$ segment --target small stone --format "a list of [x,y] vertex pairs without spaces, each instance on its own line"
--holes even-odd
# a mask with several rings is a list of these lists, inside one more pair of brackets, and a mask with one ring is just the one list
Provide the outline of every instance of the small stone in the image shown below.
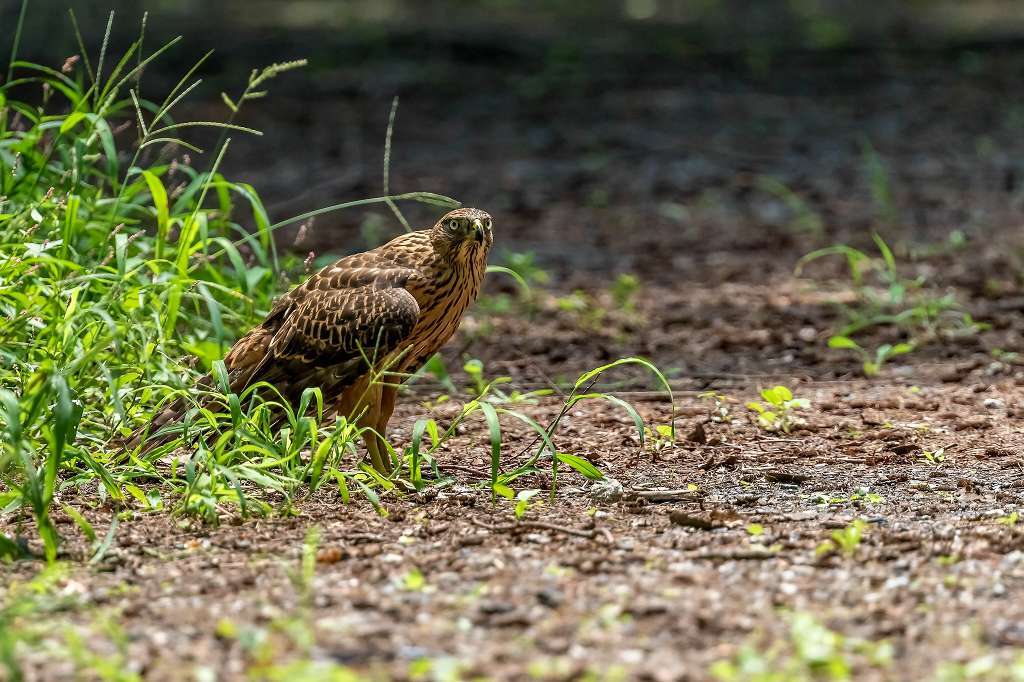
[[621,483],[613,478],[607,477],[594,483],[590,491],[591,498],[596,502],[605,503],[612,503],[617,502],[622,499],[623,493],[623,487]]

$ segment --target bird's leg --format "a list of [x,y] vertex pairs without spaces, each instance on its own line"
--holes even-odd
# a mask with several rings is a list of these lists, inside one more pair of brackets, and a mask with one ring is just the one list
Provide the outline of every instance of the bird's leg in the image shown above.
[[[397,396],[397,384],[393,383],[385,383],[382,387],[378,412],[376,422],[374,426],[380,442],[381,454],[387,456],[388,451],[384,441],[386,434],[387,425],[393,412]],[[400,379],[396,376],[385,375],[385,382],[395,382]]]

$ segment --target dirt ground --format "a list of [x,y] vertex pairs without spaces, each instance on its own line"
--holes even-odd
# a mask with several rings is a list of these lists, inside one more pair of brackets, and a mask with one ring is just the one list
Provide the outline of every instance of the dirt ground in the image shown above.
[[[974,352],[947,364],[897,365],[882,380],[815,380],[790,372],[789,387],[812,403],[792,434],[765,434],[750,423],[743,405],[767,379],[716,381],[717,390],[737,399],[731,423],[709,422],[710,405],[693,390],[681,390],[676,404],[681,435],[703,422],[707,443],[688,442],[642,451],[629,416],[598,403],[582,403],[568,415],[556,441],[563,450],[584,456],[621,484],[623,493],[564,471],[556,498],[529,509],[524,527],[516,528],[510,502],[493,503],[476,482],[487,478],[488,437],[483,422],[470,422],[439,459],[456,484],[418,495],[385,497],[386,519],[361,500],[344,506],[336,492],[325,490],[300,504],[298,517],[228,522],[216,529],[159,513],[122,522],[113,547],[98,566],[86,566],[87,549],[80,539],[66,548],[73,565],[61,588],[87,609],[62,616],[90,630],[98,613],[116,613],[124,631],[125,664],[152,679],[182,679],[204,668],[232,680],[260,662],[246,638],[262,631],[281,661],[297,654],[295,623],[304,623],[314,640],[309,655],[381,678],[415,678],[427,658],[438,678],[456,662],[463,675],[498,679],[545,678],[708,679],[708,666],[748,643],[788,641],[787,611],[812,614],[846,638],[892,644],[892,663],[882,668],[862,661],[856,679],[930,679],[937,660],[966,662],[987,654],[1008,660],[1024,646],[1024,536],[1010,516],[1024,501],[1024,442],[1018,429],[1024,405],[1023,369]],[[862,540],[850,553],[821,554],[817,547],[857,518],[867,520]],[[320,532],[315,575],[306,587],[295,581],[307,531],[315,526]],[[33,680],[71,677],[71,665],[55,663],[42,647],[27,657]],[[667,423],[671,412],[664,397],[625,392],[651,424]],[[400,443],[425,409],[410,396],[393,422],[394,441]],[[508,452],[517,453],[533,436],[510,420],[506,425]],[[518,407],[545,423],[559,407],[550,399]],[[101,508],[85,512],[102,534],[110,515]],[[520,488],[549,488],[546,474],[518,481]],[[442,423],[457,407],[449,402],[432,410]],[[69,517],[57,516],[67,537],[78,536]],[[24,578],[36,567],[21,563],[13,570]],[[756,299],[757,289],[733,293]]]
[[[634,272],[642,282],[635,312],[588,323],[545,298],[536,314],[473,315],[446,353],[454,368],[462,354],[483,359],[489,376],[508,375],[519,388],[540,388],[622,355],[648,356],[671,376],[682,437],[702,423],[706,437],[641,450],[631,419],[609,403],[583,402],[569,414],[556,440],[561,450],[587,458],[622,486],[591,483],[563,468],[556,497],[531,508],[517,527],[510,506],[475,484],[488,476],[487,429],[471,420],[439,460],[455,484],[417,495],[385,497],[386,519],[361,499],[345,505],[327,489],[299,504],[297,517],[238,520],[213,528],[161,513],[124,520],[104,561],[91,567],[70,518],[60,518],[71,565],[60,586],[80,607],[52,617],[75,623],[102,655],[120,653],[124,667],[156,680],[241,678],[275,661],[301,655],[383,679],[710,679],[710,666],[749,647],[797,659],[801,647],[838,647],[860,679],[933,680],[939,662],[1011,661],[1024,650],[1024,526],[1013,513],[1024,505],[1024,367],[1012,353],[1022,351],[1024,293],[1019,284],[1021,111],[1008,95],[1022,55],[945,56],[930,61],[854,54],[827,65],[799,61],[780,65],[769,81],[702,64],[684,72],[653,69],[582,86],[584,96],[527,98],[505,81],[484,88],[488,73],[471,74],[459,92],[408,93],[399,114],[393,186],[447,192],[496,215],[498,242],[510,250],[533,250],[555,275],[551,298],[582,288],[604,305],[615,272]],[[907,248],[941,245],[953,229],[965,232],[966,246],[922,255],[905,267],[954,295],[991,330],[930,345],[891,362],[876,379],[858,379],[856,359],[824,344],[839,319],[833,302],[850,298],[839,262],[793,277],[796,260],[817,246],[848,239],[865,246],[879,219],[864,172],[861,136],[866,134],[888,165],[899,219],[886,234]],[[323,103],[314,115],[285,107],[270,111],[312,140],[304,163],[249,164],[245,146],[233,162],[267,193],[277,215],[372,192],[388,99],[368,96],[355,74],[341,72],[330,87],[350,94]],[[778,382],[811,402],[792,434],[764,433],[743,404]],[[804,196],[824,220],[824,236],[793,234],[785,207],[756,189],[760,175],[773,175]],[[360,222],[350,216],[319,221],[302,250],[359,249]],[[403,403],[391,424],[395,443],[405,443],[415,419],[431,411],[443,422],[457,406],[423,407],[436,393],[425,381]],[[629,374],[622,392],[651,424],[667,424],[672,410],[649,383]],[[24,658],[31,680],[72,678],[73,668],[39,647]],[[818,547],[859,519],[865,520],[861,541],[848,551],[821,552]],[[811,614],[844,640],[798,638],[800,614]],[[313,527],[320,529],[314,576],[298,579],[305,538]],[[736,399],[728,422],[710,421],[709,388]],[[296,138],[285,131],[265,139],[273,158],[287,159]],[[550,398],[519,407],[544,424],[561,404]],[[67,492],[103,533],[111,513]],[[122,637],[97,636],[96,613],[115,614]],[[511,420],[504,425],[511,454],[532,437]],[[2,569],[22,580],[40,568],[29,561]],[[550,479],[536,475],[517,484],[547,490]],[[871,341],[899,340],[883,329]]]

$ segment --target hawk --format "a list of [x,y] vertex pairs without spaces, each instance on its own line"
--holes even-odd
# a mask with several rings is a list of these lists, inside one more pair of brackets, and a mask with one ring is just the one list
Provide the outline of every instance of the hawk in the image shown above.
[[[224,359],[231,391],[237,393],[256,382],[267,381],[294,405],[307,387],[320,387],[329,413],[354,419],[361,428],[372,465],[381,473],[389,473],[389,461],[383,439],[395,405],[398,383],[416,371],[447,342],[459,326],[463,313],[477,298],[485,273],[487,256],[493,240],[491,215],[476,208],[459,208],[444,215],[432,228],[404,234],[377,248],[342,258],[320,270],[276,302],[267,317],[234,344]],[[181,418],[189,406],[181,399],[163,411],[128,443],[132,448],[144,442],[145,436]],[[170,439],[158,435],[145,443],[149,447]],[[213,384],[207,375],[200,384]]]

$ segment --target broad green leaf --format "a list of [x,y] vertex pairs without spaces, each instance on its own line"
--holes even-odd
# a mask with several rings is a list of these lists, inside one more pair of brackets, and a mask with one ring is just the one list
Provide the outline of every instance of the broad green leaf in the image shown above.
[[844,349],[861,350],[861,346],[852,339],[844,336],[833,336],[828,339],[828,347],[835,349]]
[[563,462],[585,477],[591,480],[600,480],[604,478],[604,474],[588,460],[579,456],[563,453],[558,453],[557,457],[558,461]]

